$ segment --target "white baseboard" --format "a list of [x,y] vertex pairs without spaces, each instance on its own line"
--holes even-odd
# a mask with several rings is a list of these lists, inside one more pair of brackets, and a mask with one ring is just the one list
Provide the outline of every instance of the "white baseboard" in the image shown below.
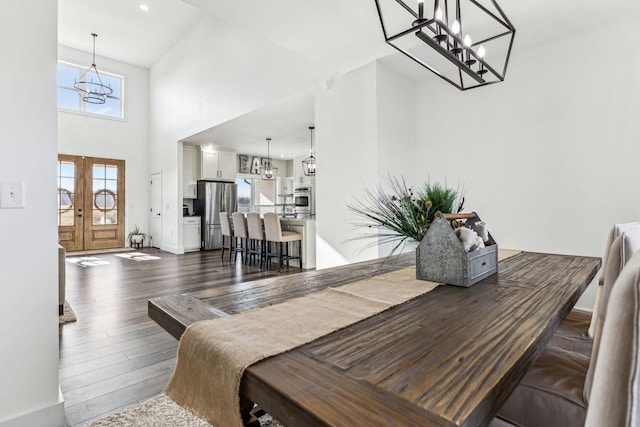
[[57,403],[37,410],[5,421],[0,421],[0,427],[23,427],[27,426],[50,427],[65,427],[64,406],[64,399],[61,391],[59,389],[59,398]]
[[169,252],[178,255],[184,254],[184,248],[162,244],[160,248],[163,251]]
[[581,305],[576,304],[573,308],[584,312],[591,313],[592,315],[593,311],[593,307],[579,306]]

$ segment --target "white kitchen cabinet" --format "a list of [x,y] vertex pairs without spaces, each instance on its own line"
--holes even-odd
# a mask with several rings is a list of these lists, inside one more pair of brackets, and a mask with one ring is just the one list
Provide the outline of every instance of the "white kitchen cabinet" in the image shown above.
[[202,179],[229,181],[233,182],[236,178],[236,154],[232,152],[218,151],[202,151],[201,156],[201,175]]
[[183,147],[183,198],[189,199],[193,199],[197,198],[197,152],[196,147],[185,145]]
[[201,217],[193,216],[195,217],[183,217],[183,244],[185,252],[195,251],[199,251],[201,247]]

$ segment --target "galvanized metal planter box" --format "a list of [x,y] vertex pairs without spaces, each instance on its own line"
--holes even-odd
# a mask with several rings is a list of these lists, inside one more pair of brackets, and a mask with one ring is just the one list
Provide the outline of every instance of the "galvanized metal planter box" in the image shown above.
[[[490,234],[486,247],[468,253],[464,248],[458,237],[454,232],[449,220],[442,216],[434,220],[416,250],[416,279],[426,280],[459,286],[468,287],[497,272],[498,258],[498,246]],[[474,213],[474,218],[467,218],[466,222],[472,230],[475,223],[481,219]]]

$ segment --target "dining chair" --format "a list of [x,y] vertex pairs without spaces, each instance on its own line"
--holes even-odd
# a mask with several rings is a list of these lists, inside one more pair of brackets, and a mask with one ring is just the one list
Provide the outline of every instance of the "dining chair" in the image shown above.
[[[281,225],[279,216],[274,213],[264,213],[264,222],[266,242],[266,268],[269,268],[270,259],[273,257],[278,257],[278,273],[285,260],[288,268],[290,259],[298,259],[301,270],[303,264],[302,253],[302,235],[298,233],[289,231],[283,231]],[[298,241],[298,255],[294,256],[290,255],[289,248],[289,243]],[[273,243],[277,248],[277,252],[271,252],[271,247]],[[283,255],[283,243],[285,252]]]
[[[228,262],[232,261],[231,260],[231,256],[234,251],[234,234],[228,212],[220,212],[219,216],[221,225],[222,243],[222,247],[221,260],[224,261],[224,253],[225,249],[229,249],[229,258]],[[228,238],[228,242],[229,243],[225,244],[225,237]]]
[[244,214],[240,212],[234,212],[232,215],[232,220],[234,231],[234,236],[236,241],[235,250],[234,262],[236,262],[238,252],[242,253],[241,254],[241,262],[245,264],[247,263],[247,257],[248,231],[247,222],[246,218]]
[[[607,256],[601,302],[599,308],[592,354],[590,358],[582,354],[549,345],[536,360],[507,400],[498,412],[499,417],[527,427],[564,427],[583,426],[587,411],[588,403],[595,400],[591,398],[592,391],[595,387],[594,382],[595,371],[598,367],[600,359],[615,357],[610,348],[603,344],[602,337],[609,318],[622,309],[617,302],[610,301],[610,297],[620,282],[623,269],[640,267],[640,227],[626,231],[614,239]],[[630,261],[635,260],[635,264]]]
[[595,303],[594,308],[592,313],[577,309],[573,309],[561,323],[558,329],[551,339],[549,344],[567,350],[578,352],[586,356],[590,356],[592,349],[596,325],[598,321],[597,316],[601,303],[604,278],[606,274],[607,256],[613,240],[619,236],[625,231],[640,227],[640,222],[615,224],[609,232],[605,244],[605,248],[602,265],[599,278]]
[[[592,384],[585,384],[583,396],[590,394],[587,407],[583,416],[566,423],[566,419],[559,420],[546,424],[516,423],[510,415],[501,413],[491,422],[490,427],[531,426],[535,425],[556,426],[613,427],[632,427],[640,425],[640,417],[638,392],[640,383],[640,252],[636,252],[626,264],[612,287],[607,303],[603,300],[609,307],[606,320],[601,323],[601,334],[595,344],[599,348],[597,361],[593,361],[588,365],[592,373]],[[536,409],[558,416],[559,404]]]
[[249,241],[248,251],[250,258],[255,259],[256,254],[259,258],[260,262],[260,269],[262,269],[265,256],[265,242],[266,244],[263,222],[258,213],[248,213],[247,216],[248,233]]

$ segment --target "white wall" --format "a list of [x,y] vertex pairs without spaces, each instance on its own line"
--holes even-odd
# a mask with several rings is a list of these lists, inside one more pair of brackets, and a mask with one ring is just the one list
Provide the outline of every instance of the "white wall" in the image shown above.
[[57,155],[56,130],[56,72],[57,14],[56,3],[49,0],[8,0],[3,3],[0,18],[0,49],[3,55],[2,79],[0,79],[0,115],[2,119],[0,126],[0,181],[20,181],[25,183],[26,195],[26,209],[0,209],[0,233],[3,242],[0,257],[0,267],[2,271],[2,308],[0,314],[2,349],[0,355],[0,426],[62,426],[64,422],[63,406],[59,399],[58,364],[58,309],[57,242],[55,166]]
[[[640,59],[627,49],[640,39],[639,22],[610,24],[600,29],[589,28],[587,32],[526,49],[515,47],[506,81],[499,84],[462,93],[435,78],[424,79],[418,86],[417,111],[418,118],[416,157],[424,160],[429,166],[417,169],[417,177],[427,179],[427,173],[465,182],[468,187],[467,210],[477,211],[488,224],[500,247],[602,257],[607,232],[613,223],[640,220],[640,204],[635,189],[640,177],[638,166],[640,140],[637,128],[637,101],[640,97]],[[592,308],[596,286],[591,286],[578,305],[583,308]],[[610,43],[623,39],[625,43]]]
[[[126,236],[137,224],[142,231],[149,232],[149,126],[149,70],[106,58],[96,57],[99,71],[110,72],[124,76],[125,120],[114,120],[60,111],[58,115],[58,153],[65,154],[125,160],[125,214]],[[91,63],[91,53],[80,51],[59,45],[58,52],[58,59],[85,67]]]
[[354,204],[355,199],[363,200],[364,188],[372,189],[386,179],[387,174],[403,174],[411,180],[415,166],[413,156],[415,141],[415,100],[413,83],[400,76],[379,63],[375,62],[332,80],[326,89],[324,84],[318,84],[316,91],[316,144],[318,172],[316,178],[317,222],[316,267],[320,269],[357,261],[389,255],[389,247],[365,247],[372,241],[357,239],[365,230],[353,226],[360,220],[346,208]]
[[313,85],[318,67],[314,64],[282,48],[212,18],[205,18],[153,66],[150,73],[150,173],[163,171],[163,240],[162,249],[176,253],[180,252],[181,232],[181,173],[178,167],[181,163],[181,146],[177,141],[306,89]]

